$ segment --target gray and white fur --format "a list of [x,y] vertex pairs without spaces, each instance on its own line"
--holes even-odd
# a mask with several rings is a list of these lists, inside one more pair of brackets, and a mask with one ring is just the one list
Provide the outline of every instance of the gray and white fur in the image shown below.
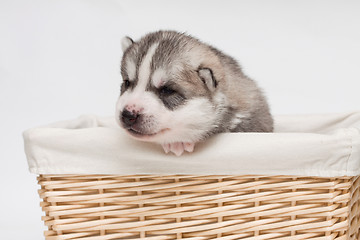
[[227,132],[271,132],[273,128],[273,120],[266,100],[262,92],[254,81],[244,75],[238,63],[231,57],[191,36],[173,31],[158,31],[146,35],[136,42],[127,36],[122,40],[123,54],[121,65],[121,73],[123,80],[120,96],[116,105],[116,120],[130,135],[140,140],[160,143],[166,153],[172,152],[180,156],[184,151],[192,152],[196,143],[218,133]]

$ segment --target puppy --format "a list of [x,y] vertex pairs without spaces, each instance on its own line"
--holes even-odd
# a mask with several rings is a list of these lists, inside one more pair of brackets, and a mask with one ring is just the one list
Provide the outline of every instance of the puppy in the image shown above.
[[131,136],[139,140],[160,143],[166,153],[172,152],[179,157],[184,151],[193,152],[195,144],[215,134],[225,132],[271,132],[273,128],[273,120],[266,99],[255,82],[244,75],[238,63],[231,57],[191,36],[173,31],[159,31],[145,35],[137,43],[127,36],[122,40],[123,56],[121,64],[121,73],[123,80],[121,88],[121,93],[116,105],[116,120]]

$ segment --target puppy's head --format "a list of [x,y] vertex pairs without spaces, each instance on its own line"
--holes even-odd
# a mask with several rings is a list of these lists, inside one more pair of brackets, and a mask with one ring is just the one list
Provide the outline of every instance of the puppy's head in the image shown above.
[[121,72],[123,80],[120,96],[116,105],[116,118],[119,124],[132,136],[140,140],[162,143],[167,142],[196,142],[210,135],[212,130],[218,126],[219,104],[224,101],[223,97],[217,90],[222,78],[221,65],[218,59],[208,46],[189,36],[174,32],[160,32],[148,34],[137,42],[127,37],[123,39],[122,44],[124,53],[121,65]]

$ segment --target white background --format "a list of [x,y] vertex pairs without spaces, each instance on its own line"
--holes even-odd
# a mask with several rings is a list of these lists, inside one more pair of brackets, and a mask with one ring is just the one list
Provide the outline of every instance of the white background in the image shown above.
[[0,109],[1,113],[0,158],[1,163],[0,176],[0,225],[1,239],[8,240],[42,239],[43,224],[40,219],[41,213],[35,176],[28,173],[21,133],[28,128],[59,120],[73,118],[84,113],[93,113],[101,115],[112,115],[120,86],[119,62],[121,58],[120,39],[126,34],[136,39],[147,32],[160,29],[172,29],[187,32],[215,46],[239,60],[246,74],[255,79],[266,92],[274,114],[343,112],[360,110],[359,82],[360,78],[360,1],[314,1],[306,0],[288,1],[284,0],[272,1],[213,1],[207,0],[157,1],[94,1],[69,0],[65,1],[2,1],[0,3]]

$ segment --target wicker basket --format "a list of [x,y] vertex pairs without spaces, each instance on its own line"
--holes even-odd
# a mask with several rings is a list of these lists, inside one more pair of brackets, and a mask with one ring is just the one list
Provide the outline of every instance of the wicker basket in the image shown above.
[[273,239],[291,240],[300,239],[332,239],[340,240],[351,239],[360,239],[359,230],[360,203],[359,196],[360,177],[322,178],[283,176],[270,177],[266,176],[161,176],[149,175],[121,176],[99,175],[42,175],[38,179],[41,186],[40,195],[43,200],[41,205],[46,215],[43,219],[49,230],[45,232],[46,239],[80,239],[84,240],[103,239],[240,239],[248,240]]
[[79,239],[84,240],[127,239],[185,239],[192,240],[221,239],[268,240],[272,239],[287,240],[309,239],[314,240],[350,240],[360,239],[360,129],[360,113],[342,115],[308,116],[289,118],[276,118],[276,134],[240,134],[220,135],[197,147],[195,152],[179,158],[164,154],[159,146],[130,140],[115,124],[101,118],[89,116],[24,131],[25,149],[31,173],[39,175],[41,206],[45,214],[43,220],[48,229],[45,234],[47,240]]

